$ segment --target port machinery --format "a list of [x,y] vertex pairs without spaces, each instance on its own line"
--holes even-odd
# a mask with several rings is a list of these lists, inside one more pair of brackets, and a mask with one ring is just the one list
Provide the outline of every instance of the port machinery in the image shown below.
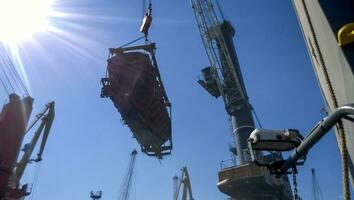
[[[291,188],[287,176],[283,175],[278,178],[272,176],[266,167],[256,165],[250,158],[250,154],[247,141],[251,133],[255,128],[255,125],[252,113],[252,107],[249,102],[247,94],[233,41],[235,30],[229,21],[224,19],[223,14],[217,1],[207,0],[191,0],[193,10],[205,50],[208,57],[210,66],[202,70],[203,79],[197,81],[201,86],[214,97],[223,99],[226,111],[230,118],[231,123],[236,144],[236,148],[232,151],[238,157],[239,163],[236,165],[222,169],[219,173],[219,181],[217,185],[220,191],[236,200],[249,199],[249,200],[266,199],[277,199],[288,200],[292,199]],[[273,157],[267,157],[258,152],[257,156],[262,159],[273,159]],[[276,157],[281,158],[281,154],[277,154]]]
[[182,188],[182,191],[181,200],[195,200],[193,196],[191,182],[190,177],[186,166],[181,169],[181,173],[180,177],[177,176],[173,177],[173,181],[174,185],[173,190],[173,200],[178,200],[180,196],[181,190]]
[[[13,60],[5,46],[0,41],[0,81],[3,88],[9,98],[7,103],[3,107],[0,114],[0,200],[18,200],[28,196],[31,192],[28,184],[21,185],[20,181],[29,163],[42,161],[42,157],[44,152],[45,147],[55,116],[54,102],[51,102],[46,105],[43,111],[36,115],[32,123],[28,124],[32,112],[34,99],[30,95],[26,86],[17,71]],[[29,143],[22,145],[25,135],[32,131],[34,132],[32,138]],[[36,159],[31,157],[36,146],[41,137],[42,137]],[[20,159],[17,158],[21,155]]]
[[[30,124],[27,130],[24,129],[26,123],[22,121],[23,117],[26,112],[25,110],[29,108],[29,104],[32,100],[27,98],[20,100],[18,96],[13,93],[10,97],[10,102],[5,105],[1,114],[0,127],[0,156],[1,160],[0,165],[0,200],[7,199],[15,200],[20,199],[30,194],[30,192],[27,184],[21,186],[20,181],[28,164],[42,161],[42,158],[45,147],[55,115],[54,106],[54,101],[47,104],[43,112],[39,113],[36,117],[33,123]],[[22,149],[23,153],[21,158],[17,163],[17,158],[21,148],[21,145],[24,135],[30,131],[40,121],[41,121],[30,142],[24,145]],[[41,136],[42,136],[40,147],[36,158],[32,158],[33,152]],[[27,113],[27,118],[29,117]]]

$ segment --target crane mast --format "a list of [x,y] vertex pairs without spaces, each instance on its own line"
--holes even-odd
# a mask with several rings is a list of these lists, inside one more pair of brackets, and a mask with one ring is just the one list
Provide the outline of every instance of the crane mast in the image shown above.
[[134,172],[136,156],[137,155],[137,151],[135,149],[131,152],[130,156],[130,160],[126,174],[122,183],[122,186],[119,198],[117,199],[122,200],[129,200],[130,190],[131,190],[132,180]]
[[[214,1],[210,0],[191,0],[192,6],[201,37],[210,65],[202,70],[203,79],[197,82],[212,95],[217,98],[222,97],[227,113],[230,117],[231,122],[236,145],[236,151],[231,151],[237,155],[238,161],[237,165],[222,169],[219,173],[219,180],[218,187],[220,191],[230,196],[236,200],[247,199],[251,200],[262,199],[278,199],[287,200],[291,199],[291,194],[290,185],[287,177],[283,176],[277,179],[273,176],[263,167],[256,166],[251,160],[249,151],[247,141],[251,133],[255,128],[252,112],[252,108],[249,102],[241,71],[233,41],[235,31],[230,22],[224,19],[222,12],[217,1],[218,13],[214,8]],[[262,155],[261,153],[257,153],[257,157],[261,159],[280,159],[281,155],[277,154],[277,158]]]

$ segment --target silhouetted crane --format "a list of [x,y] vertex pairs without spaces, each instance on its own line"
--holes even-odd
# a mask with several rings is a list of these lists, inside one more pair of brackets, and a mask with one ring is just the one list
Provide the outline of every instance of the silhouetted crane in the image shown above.
[[101,199],[102,195],[102,191],[95,192],[91,191],[90,196],[92,200],[97,200]]
[[320,188],[319,183],[315,174],[315,169],[313,168],[311,169],[312,181],[312,196],[313,194],[312,199],[315,200],[323,200],[322,192],[321,192]]
[[120,194],[118,200],[129,200],[130,190],[131,190],[132,180],[134,172],[136,156],[137,155],[137,151],[135,149],[131,152],[130,156],[130,160],[126,174],[122,183],[121,188]]

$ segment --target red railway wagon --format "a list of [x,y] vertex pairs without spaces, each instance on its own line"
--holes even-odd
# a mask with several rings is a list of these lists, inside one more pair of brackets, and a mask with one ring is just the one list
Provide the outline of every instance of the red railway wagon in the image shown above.
[[26,131],[27,126],[32,110],[33,99],[30,97],[26,97],[22,99],[16,94],[10,94],[9,98],[9,102],[3,108],[0,114],[0,199],[6,194],[11,197],[20,197],[24,196],[27,192],[25,188],[19,189],[19,185],[13,186],[9,186],[9,180],[12,175],[17,162],[18,157],[21,147],[22,142]]
[[162,82],[160,76],[155,57],[155,44],[149,45],[145,45],[133,47],[110,49],[110,58],[108,59],[107,76],[101,80],[102,86],[101,97],[109,97],[113,102],[120,113],[124,122],[128,125],[134,136],[140,145],[143,152],[150,156],[155,156],[161,159],[165,155],[169,155],[172,149],[171,122],[170,114],[167,109],[171,107]]

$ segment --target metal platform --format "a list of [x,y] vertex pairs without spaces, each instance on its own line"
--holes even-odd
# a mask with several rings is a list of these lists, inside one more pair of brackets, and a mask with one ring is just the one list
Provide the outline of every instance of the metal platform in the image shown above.
[[269,171],[264,167],[260,167],[252,163],[240,165],[238,166],[230,167],[223,169],[218,173],[219,181],[217,185],[219,190],[233,198],[235,200],[292,200],[292,193],[289,185],[287,176],[277,178],[273,175],[270,175]]

